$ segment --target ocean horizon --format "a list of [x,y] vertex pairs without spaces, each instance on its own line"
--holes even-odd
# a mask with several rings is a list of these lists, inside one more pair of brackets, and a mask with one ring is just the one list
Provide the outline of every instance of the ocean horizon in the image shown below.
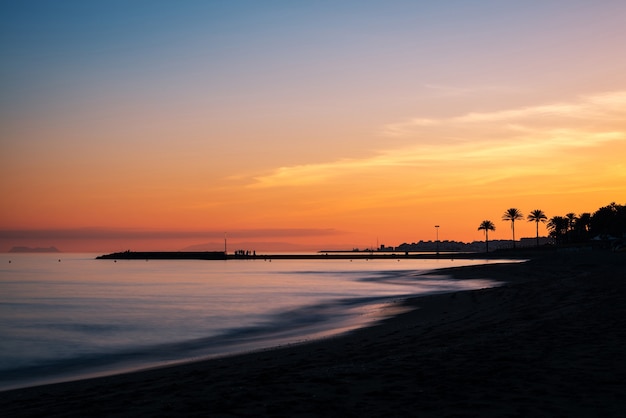
[[113,374],[298,343],[339,334],[377,321],[394,311],[385,308],[408,297],[496,286],[496,282],[480,279],[459,281],[436,272],[442,268],[518,260],[455,259],[315,260],[96,260],[93,253],[3,253],[0,257],[0,389],[4,390]]

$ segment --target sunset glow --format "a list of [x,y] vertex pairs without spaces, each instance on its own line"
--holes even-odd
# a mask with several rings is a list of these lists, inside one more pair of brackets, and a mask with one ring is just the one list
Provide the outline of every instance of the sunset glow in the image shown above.
[[[59,1],[6,3],[0,6],[2,62],[0,107],[0,252],[15,246],[55,246],[64,251],[177,250],[196,245],[221,251],[226,236],[231,247],[248,246],[259,251],[349,249],[435,239],[435,224],[442,240],[472,241],[485,239],[478,224],[489,218],[496,226],[489,239],[510,239],[510,226],[500,218],[506,208],[517,207],[525,214],[538,207],[550,216],[593,211],[612,202],[626,203],[626,2],[556,1],[517,2],[476,1],[447,3],[398,1],[372,2],[185,2],[181,4]],[[516,223],[516,237],[534,237],[535,223]]]

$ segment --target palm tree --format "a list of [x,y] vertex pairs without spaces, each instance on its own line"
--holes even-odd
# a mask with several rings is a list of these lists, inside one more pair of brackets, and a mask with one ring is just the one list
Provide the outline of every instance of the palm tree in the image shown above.
[[545,214],[542,210],[537,209],[532,211],[531,212],[527,217],[528,222],[533,222],[533,220],[536,224],[536,244],[538,248],[539,246],[539,239],[538,226],[539,222],[541,222],[545,223],[547,219],[546,215]]
[[567,241],[570,242],[572,241],[572,233],[574,229],[574,226],[578,218],[577,217],[575,213],[568,213],[564,216],[567,220]]
[[567,218],[568,225],[568,230],[570,231],[574,229],[574,225],[576,221],[578,218],[575,213],[569,213],[564,216]]
[[477,230],[483,230],[485,231],[486,249],[487,254],[488,252],[488,231],[495,231],[495,225],[489,220],[484,220],[480,225]]
[[591,213],[586,212],[579,215],[578,219],[576,220],[575,227],[585,233],[589,232],[589,228],[591,221]]
[[576,233],[578,239],[582,241],[587,240],[589,235],[589,230],[591,222],[591,213],[585,212],[587,213],[581,213],[578,217],[576,221],[574,226]]
[[554,237],[556,242],[558,243],[562,240],[562,236],[567,232],[568,226],[568,219],[564,217],[560,216],[555,216],[550,218],[547,224],[548,229],[551,231],[550,235]]
[[514,224],[515,220],[518,220],[523,219],[523,214],[518,209],[514,208],[509,208],[511,209],[506,210],[502,217],[502,220],[507,221],[511,221],[512,234],[513,238],[513,247],[515,250],[515,237]]

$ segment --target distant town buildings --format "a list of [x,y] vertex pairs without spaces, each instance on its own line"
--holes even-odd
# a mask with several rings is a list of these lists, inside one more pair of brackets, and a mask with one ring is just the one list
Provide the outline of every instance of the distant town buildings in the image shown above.
[[[396,247],[385,247],[382,244],[378,251],[397,251],[426,252],[437,251],[437,247],[441,251],[468,252],[485,252],[485,241],[475,241],[468,243],[444,240],[439,242],[437,246],[437,241],[421,241],[414,243],[403,243]],[[500,249],[504,249],[513,248],[513,240],[489,240],[489,251]],[[523,238],[515,242],[517,247],[535,247],[537,244],[537,238]],[[539,237],[539,246],[553,243],[553,240],[547,237]]]

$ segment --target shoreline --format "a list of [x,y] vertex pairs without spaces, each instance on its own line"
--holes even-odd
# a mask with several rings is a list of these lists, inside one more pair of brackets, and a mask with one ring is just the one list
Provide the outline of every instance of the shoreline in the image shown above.
[[7,416],[163,415],[167,416],[248,415],[370,416],[391,415],[439,416],[453,414],[486,415],[594,415],[617,416],[626,409],[626,367],[621,359],[626,341],[626,308],[622,301],[626,294],[626,258],[623,254],[598,251],[582,251],[538,257],[524,263],[456,267],[437,271],[436,275],[450,274],[459,279],[482,278],[506,282],[501,287],[409,298],[402,305],[412,309],[344,335],[260,351],[113,376],[0,392],[0,407]]

